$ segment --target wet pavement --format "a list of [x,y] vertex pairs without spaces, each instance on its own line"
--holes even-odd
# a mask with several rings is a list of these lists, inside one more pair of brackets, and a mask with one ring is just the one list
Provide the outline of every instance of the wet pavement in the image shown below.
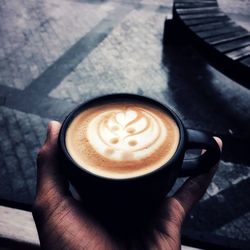
[[[250,241],[250,206],[249,202],[250,168],[249,144],[250,140],[250,90],[243,87],[226,77],[211,66],[188,41],[182,40],[175,43],[162,43],[163,37],[167,41],[171,34],[166,27],[164,35],[164,21],[171,18],[172,2],[168,0],[120,1],[91,1],[79,0],[71,1],[61,0],[29,1],[1,0],[0,11],[0,98],[0,198],[31,204],[35,194],[36,172],[35,158],[38,150],[44,139],[48,120],[55,119],[61,121],[70,110],[80,103],[99,95],[120,92],[136,93],[154,98],[170,106],[180,115],[186,127],[205,130],[222,137],[225,145],[222,159],[218,172],[203,199],[187,218],[184,228],[183,234],[191,239],[220,242],[227,244],[242,244]],[[179,179],[176,184],[174,190],[182,183],[184,179]],[[230,238],[225,241],[224,237]]]
[[228,15],[229,15],[231,19],[235,21],[243,27],[249,31],[250,31],[250,0],[237,0],[239,1],[231,0],[218,0],[219,7]]

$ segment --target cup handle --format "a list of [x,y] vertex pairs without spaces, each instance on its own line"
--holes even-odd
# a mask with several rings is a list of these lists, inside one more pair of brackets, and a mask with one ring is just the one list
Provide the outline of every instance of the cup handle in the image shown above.
[[213,136],[207,133],[200,131],[189,129],[187,129],[187,145],[186,149],[202,149],[206,150],[203,154],[197,157],[190,159],[184,159],[182,168],[179,175],[181,177],[198,175],[207,172],[219,161],[220,157],[220,149],[217,143],[213,137]]

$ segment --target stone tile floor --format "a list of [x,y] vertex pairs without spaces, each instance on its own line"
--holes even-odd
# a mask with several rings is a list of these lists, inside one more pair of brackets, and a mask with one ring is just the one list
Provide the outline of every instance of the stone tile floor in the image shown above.
[[[165,18],[171,18],[172,1],[168,0],[121,1],[117,0],[110,1],[62,0],[29,1],[1,0],[0,9],[0,152],[0,198],[31,204],[35,193],[36,171],[35,159],[37,152],[45,137],[47,124],[50,119],[62,120],[71,109],[80,103],[96,96],[107,93],[123,92],[136,93],[155,98],[171,106],[182,118],[186,127],[209,131],[222,137],[225,144],[223,156],[218,172],[203,199],[188,217],[184,227],[183,234],[191,238],[207,240],[217,239],[222,242],[221,236],[230,238],[224,243],[236,242],[240,244],[244,241],[250,242],[250,206],[249,202],[250,168],[249,144],[250,140],[250,91],[239,85],[223,75],[208,64],[192,45],[185,41],[178,41],[174,44],[163,44],[161,39],[171,36],[167,29],[163,35]],[[183,180],[179,179],[173,190],[180,186]]]

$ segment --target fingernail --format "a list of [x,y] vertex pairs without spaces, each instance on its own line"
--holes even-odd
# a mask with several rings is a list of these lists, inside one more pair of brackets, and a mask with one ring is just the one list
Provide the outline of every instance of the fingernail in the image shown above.
[[221,138],[215,136],[214,138],[219,146],[220,147],[220,151],[222,151],[223,143],[221,139]]

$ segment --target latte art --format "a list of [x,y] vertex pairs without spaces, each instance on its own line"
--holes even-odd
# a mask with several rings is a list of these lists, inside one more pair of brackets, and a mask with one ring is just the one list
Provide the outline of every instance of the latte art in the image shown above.
[[90,143],[95,150],[102,155],[112,160],[122,161],[123,160],[137,160],[145,158],[152,154],[163,143],[167,133],[167,130],[163,123],[159,118],[149,111],[145,109],[131,106],[124,109],[113,110],[104,112],[98,115],[89,123],[87,131],[87,136]]
[[108,103],[94,106],[80,112],[73,120],[67,129],[65,139],[67,150],[74,161],[82,168],[94,174],[110,178],[117,179],[129,178],[146,174],[153,171],[162,166],[171,159],[177,148],[179,141],[179,129],[172,117],[162,110],[157,107],[142,103],[121,101],[121,102]]

